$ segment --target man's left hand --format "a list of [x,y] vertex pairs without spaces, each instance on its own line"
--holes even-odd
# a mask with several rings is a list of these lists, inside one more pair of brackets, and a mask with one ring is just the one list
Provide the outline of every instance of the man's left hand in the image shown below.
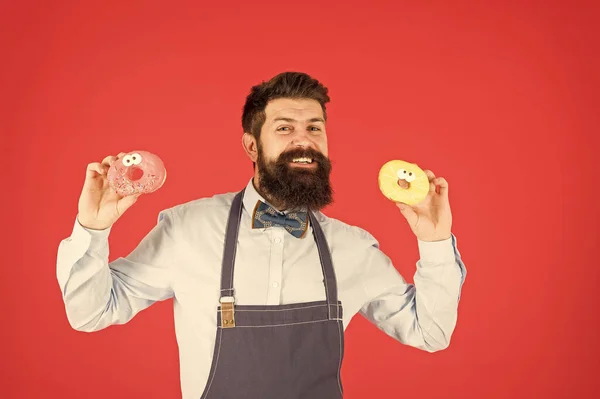
[[402,214],[406,219],[411,229],[420,241],[441,241],[451,238],[451,234],[452,216],[449,202],[448,191],[448,182],[442,177],[436,177],[432,171],[428,170],[424,170],[429,180],[429,192],[424,200],[418,204],[412,206],[402,203],[396,203]]

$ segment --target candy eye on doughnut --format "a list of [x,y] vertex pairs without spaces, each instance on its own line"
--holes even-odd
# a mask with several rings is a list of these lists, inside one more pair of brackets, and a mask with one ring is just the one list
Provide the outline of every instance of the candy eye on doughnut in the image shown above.
[[429,181],[426,174],[415,164],[400,160],[392,160],[383,165],[379,172],[378,181],[379,187],[382,193],[389,199],[395,202],[401,202],[410,205],[417,204],[426,198],[429,190]]
[[128,167],[132,165],[133,165],[133,161],[132,156],[128,154],[129,155],[125,155],[122,160],[124,166]]
[[140,154],[136,153],[132,154],[131,153],[131,158],[133,166],[134,165],[138,165],[142,162],[142,158]]

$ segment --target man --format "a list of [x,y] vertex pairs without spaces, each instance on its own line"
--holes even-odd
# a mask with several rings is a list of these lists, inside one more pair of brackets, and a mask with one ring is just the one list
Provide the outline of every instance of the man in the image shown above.
[[414,285],[406,283],[368,231],[324,215],[320,210],[332,202],[326,128],[328,92],[324,86],[304,73],[283,73],[251,89],[242,116],[244,150],[254,164],[254,175],[243,190],[188,202],[162,211],[156,226],[127,257],[108,262],[108,236],[113,224],[138,198],[134,196],[121,198],[107,186],[106,170],[118,157],[111,156],[88,166],[72,236],[59,243],[57,274],[70,324],[76,330],[90,332],[126,322],[155,302],[173,297],[177,339],[180,352],[181,386],[183,398],[293,398],[330,399],[344,396],[340,375],[343,353],[343,333],[353,316],[358,312],[401,343],[432,352],[447,348],[456,324],[458,303],[466,272],[452,233],[447,181],[427,170],[431,188],[426,200],[416,206],[397,205],[417,238],[420,254]]

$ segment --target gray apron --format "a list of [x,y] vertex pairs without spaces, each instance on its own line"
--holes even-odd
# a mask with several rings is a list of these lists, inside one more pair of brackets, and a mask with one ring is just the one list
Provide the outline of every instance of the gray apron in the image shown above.
[[343,390],[340,378],[344,344],[341,303],[337,297],[337,288],[332,261],[324,234],[312,211],[308,213],[319,254],[324,278],[326,300],[312,302],[265,306],[255,305],[236,305],[234,301],[233,274],[244,189],[234,197],[227,224],[222,268],[220,305],[217,309],[217,330],[212,365],[202,399],[338,399],[343,397]]

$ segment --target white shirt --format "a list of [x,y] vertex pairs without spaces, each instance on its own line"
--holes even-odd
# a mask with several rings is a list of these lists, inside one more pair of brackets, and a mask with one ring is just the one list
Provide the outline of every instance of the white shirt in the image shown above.
[[[181,204],[160,212],[157,224],[129,255],[108,262],[108,238],[111,228],[101,231],[84,229],[76,220],[71,236],[60,242],[57,261],[57,275],[70,325],[78,331],[94,332],[116,324],[124,324],[155,302],[173,298],[176,336],[179,349],[182,398],[198,398],[203,392],[211,366],[216,330],[216,321],[226,223],[235,192],[230,192]],[[372,235],[363,229],[316,212],[316,216],[325,234],[330,249],[338,286],[338,294],[343,306],[343,324],[345,330],[355,314],[360,313],[387,334],[405,344],[430,352],[448,347],[457,319],[457,309],[466,272],[458,250],[455,236],[443,241],[431,242],[418,241],[419,259],[413,285],[407,283],[394,267],[390,259],[381,251]],[[234,283],[236,303],[242,305],[274,305],[324,300],[325,293],[319,257],[310,225],[303,238],[296,238],[281,227],[252,229],[251,213],[259,199],[265,201],[255,189],[250,178],[244,197],[235,266]]]

